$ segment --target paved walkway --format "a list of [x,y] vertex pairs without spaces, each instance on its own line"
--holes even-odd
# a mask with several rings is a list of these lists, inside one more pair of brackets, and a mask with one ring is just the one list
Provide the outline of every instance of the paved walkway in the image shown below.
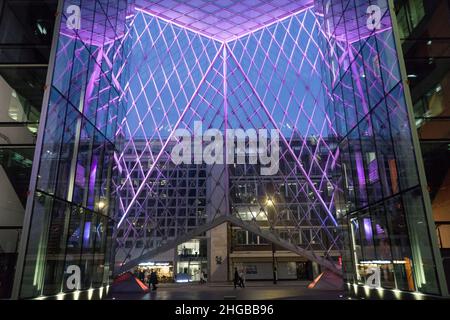
[[121,293],[111,293],[108,298],[120,300],[228,300],[294,300],[334,300],[345,299],[343,291],[335,290],[330,290],[308,289],[307,286],[310,282],[298,282],[300,281],[291,282],[279,281],[276,285],[271,282],[247,282],[246,288],[242,288],[234,289],[233,285],[228,283],[199,285],[201,284],[161,284],[156,292],[152,292],[145,294]]

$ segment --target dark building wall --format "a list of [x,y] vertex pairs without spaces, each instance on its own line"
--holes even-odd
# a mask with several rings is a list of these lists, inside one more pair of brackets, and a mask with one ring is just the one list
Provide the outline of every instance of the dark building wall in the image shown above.
[[[408,31],[403,34],[403,48],[414,107],[415,118],[425,165],[428,189],[432,201],[433,215],[435,221],[439,244],[446,267],[447,281],[449,281],[450,275],[448,267],[450,242],[450,89],[450,2],[446,0],[434,0],[432,1],[396,1],[397,14],[403,16],[403,30],[405,25],[409,25]],[[423,9],[419,19],[416,23],[411,23],[411,12],[423,4]]]
[[0,2],[0,279],[0,299],[10,297],[12,289],[18,249],[23,223],[25,209],[28,193],[34,154],[36,137],[38,129],[51,46],[57,0],[39,1],[15,1],[5,0]]
[[[118,100],[120,88],[117,69],[121,64],[122,55],[116,41],[124,27],[127,1],[108,1],[105,7],[97,1],[85,1],[80,4],[80,16],[74,16],[68,5],[77,5],[72,1],[61,1],[58,10],[57,19],[58,23],[52,49],[50,73],[47,82],[41,118],[42,128],[37,137],[36,157],[31,178],[30,195],[28,200],[15,284],[15,297],[30,298],[72,292],[76,289],[98,288],[109,284],[111,241],[115,199],[111,196],[115,144],[114,137],[121,108]],[[80,274],[75,286],[71,286],[67,280],[71,274]],[[70,18],[80,18],[80,25],[72,24]]]

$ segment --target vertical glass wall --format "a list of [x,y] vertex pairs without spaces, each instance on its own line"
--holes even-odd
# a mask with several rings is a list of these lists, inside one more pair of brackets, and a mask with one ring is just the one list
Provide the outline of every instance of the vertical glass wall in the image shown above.
[[430,294],[441,294],[438,275],[437,257],[429,227],[429,218],[423,193],[415,149],[405,93],[392,25],[388,1],[341,0],[337,1],[323,0],[320,7],[324,14],[324,27],[328,40],[327,44],[330,72],[328,79],[333,97],[328,107],[338,134],[341,164],[341,194],[338,198],[337,210],[344,233],[345,246],[350,249],[344,256],[345,276],[350,283],[366,285],[373,273],[378,269],[381,280],[381,287],[409,291],[418,291]]
[[[405,61],[414,109],[415,119],[418,134],[420,141],[427,179],[427,186],[431,201],[439,245],[447,278],[447,284],[450,289],[450,149],[450,54],[450,1],[444,0],[434,0],[432,1],[424,1],[425,9],[424,17],[419,25],[411,30],[402,40]],[[396,13],[399,19],[405,11],[410,10],[410,5],[405,1],[395,0]]]
[[109,267],[111,239],[113,223],[111,218],[114,210],[114,202],[111,197],[115,145],[114,136],[121,111],[120,99],[121,89],[119,82],[123,56],[121,42],[123,35],[127,4],[126,0],[108,1],[79,1],[71,0],[60,3],[61,16],[58,36],[54,45],[55,53],[51,84],[47,93],[48,103],[44,105],[42,117],[43,128],[38,137],[36,173],[32,177],[33,198],[29,200],[25,222],[25,255],[22,259],[19,298],[29,298],[43,295],[47,296],[76,290],[67,283],[72,270],[79,268],[81,272],[79,289],[97,288],[109,284]]

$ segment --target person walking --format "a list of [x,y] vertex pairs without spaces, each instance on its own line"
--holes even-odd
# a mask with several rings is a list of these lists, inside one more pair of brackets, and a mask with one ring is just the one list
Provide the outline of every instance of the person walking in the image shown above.
[[150,273],[148,269],[146,269],[144,273],[145,284],[150,285]]
[[241,269],[239,273],[239,285],[241,288],[245,288],[245,270],[243,269]]
[[203,271],[200,271],[200,284],[205,284],[206,282],[205,275]]
[[138,274],[138,279],[143,282],[145,282],[145,275],[143,270],[141,269],[139,269]]
[[239,273],[237,268],[235,268],[233,283],[234,281],[234,288],[236,289],[238,285],[241,286],[240,280]]
[[152,288],[152,291],[155,291],[157,288],[156,283],[157,285],[157,274],[152,268],[150,275],[150,281],[149,281]]

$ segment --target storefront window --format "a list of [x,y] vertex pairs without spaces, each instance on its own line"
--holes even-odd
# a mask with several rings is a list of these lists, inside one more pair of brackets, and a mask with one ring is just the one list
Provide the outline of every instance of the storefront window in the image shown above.
[[185,279],[186,279],[190,282],[195,282],[200,281],[201,277],[201,272],[207,273],[207,261],[187,261],[183,262],[177,262],[177,271],[176,282],[186,282]]
[[186,242],[182,244],[177,247],[177,253],[179,257],[184,258],[192,257],[205,256],[206,254],[206,240],[204,239],[197,239]]
[[148,282],[148,279],[152,271],[156,272],[157,278],[159,283],[170,283],[174,281],[173,262],[144,262],[146,263],[141,263],[135,271],[140,277],[144,276],[144,282]]

